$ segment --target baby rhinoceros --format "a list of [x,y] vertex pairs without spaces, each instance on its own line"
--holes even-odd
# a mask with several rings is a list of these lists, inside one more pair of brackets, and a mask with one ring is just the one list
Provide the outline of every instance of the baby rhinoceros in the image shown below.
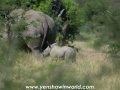
[[61,46],[63,47],[58,46],[57,43],[55,43],[49,46],[43,51],[43,55],[45,56],[49,56],[49,55],[54,58],[60,59],[64,59],[65,61],[70,62],[68,61],[75,62],[76,60],[76,53],[74,49],[70,47],[66,46]]

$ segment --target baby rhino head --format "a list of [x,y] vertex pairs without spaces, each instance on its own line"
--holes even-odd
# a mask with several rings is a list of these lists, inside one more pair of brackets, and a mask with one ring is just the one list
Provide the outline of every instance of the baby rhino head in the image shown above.
[[55,43],[53,44],[48,46],[43,52],[43,54],[45,57],[50,55],[51,50],[56,46],[59,44]]
[[43,52],[43,54],[45,57],[50,55],[50,47],[48,46]]

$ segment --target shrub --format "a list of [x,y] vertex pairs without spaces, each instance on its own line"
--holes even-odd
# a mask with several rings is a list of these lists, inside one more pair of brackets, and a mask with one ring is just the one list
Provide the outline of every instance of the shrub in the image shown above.
[[[63,23],[60,23],[61,22],[57,19],[58,18],[54,16],[51,12],[52,12],[52,8],[53,4],[52,1],[54,0],[45,0],[40,2],[38,7],[36,6],[35,5],[33,9],[36,10],[44,12],[44,13],[49,15],[49,16],[53,17],[54,21],[55,20],[57,27],[58,31],[61,31],[63,26],[63,24],[65,21],[68,21],[68,31],[66,35],[66,40],[71,41],[73,41],[75,39],[75,35],[79,33],[79,32],[78,28],[80,24],[79,15],[79,5],[73,0],[60,0],[62,4],[62,6],[65,10],[65,15],[62,16],[61,19]],[[61,35],[58,34],[58,38],[62,39]]]

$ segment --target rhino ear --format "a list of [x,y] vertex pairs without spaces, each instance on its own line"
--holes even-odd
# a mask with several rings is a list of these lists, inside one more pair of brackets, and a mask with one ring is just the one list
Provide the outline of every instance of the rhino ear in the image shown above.
[[49,42],[47,41],[48,46],[51,48],[51,46]]

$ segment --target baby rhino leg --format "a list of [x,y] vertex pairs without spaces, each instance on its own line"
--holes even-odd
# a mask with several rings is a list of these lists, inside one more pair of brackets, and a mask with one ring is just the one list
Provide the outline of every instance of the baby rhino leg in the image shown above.
[[65,53],[65,57],[64,57],[66,62],[68,63],[69,62],[73,62],[74,58],[74,52],[70,50],[67,50]]

